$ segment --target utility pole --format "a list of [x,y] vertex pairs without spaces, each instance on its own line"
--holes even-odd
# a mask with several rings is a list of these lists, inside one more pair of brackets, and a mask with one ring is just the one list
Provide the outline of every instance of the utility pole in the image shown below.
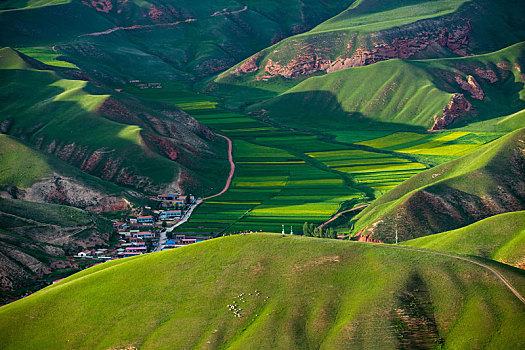
[[284,235],[285,234],[284,223],[282,226],[282,234]]
[[396,226],[395,236],[396,244],[397,246],[398,243],[398,231]]
[[293,235],[293,226],[291,226],[290,234]]

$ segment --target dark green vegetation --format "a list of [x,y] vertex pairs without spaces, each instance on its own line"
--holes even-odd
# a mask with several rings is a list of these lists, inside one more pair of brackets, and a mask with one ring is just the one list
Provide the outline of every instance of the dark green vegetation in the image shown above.
[[0,199],[0,294],[1,302],[5,302],[12,295],[16,295],[29,290],[41,288],[49,282],[78,270],[79,265],[66,259],[66,255],[73,255],[85,247],[106,246],[111,237],[112,226],[110,222],[82,210],[66,206],[29,202],[20,200]]
[[493,215],[525,209],[525,141],[525,129],[520,129],[502,137],[467,155],[419,173],[375,201],[358,215],[355,225],[355,232],[386,242],[393,242],[396,229],[401,240],[409,239],[462,227]]
[[[325,2],[315,0],[271,1],[230,1],[226,0],[184,1],[159,0],[145,1],[90,0],[86,1],[20,1],[10,0],[2,4],[0,10],[0,46],[7,46],[24,48],[41,47],[51,48],[95,79],[120,84],[136,79],[145,80],[191,80],[208,76],[228,68],[261,49],[286,37],[309,29],[346,8],[349,1],[340,0]],[[7,8],[19,8],[13,12]]]
[[265,89],[269,86],[279,85],[282,79],[297,78],[328,73],[351,67],[359,67],[391,59],[421,59],[453,57],[482,54],[495,51],[525,40],[522,18],[525,7],[522,2],[506,0],[473,0],[421,1],[407,0],[397,1],[361,0],[355,2],[345,11],[319,25],[310,31],[290,37],[254,55],[221,75],[217,81],[221,85],[244,85]]
[[[525,307],[494,274],[481,267],[462,260],[404,248],[295,237],[257,234],[221,238],[166,252],[106,263],[81,272],[30,296],[0,309],[0,339],[5,349],[33,348],[46,349],[72,348],[77,349],[139,348],[143,349],[204,348],[258,349],[281,348],[293,349],[316,348],[395,348],[436,347],[441,344],[448,348],[518,349],[525,345],[522,335],[525,330],[523,320]],[[489,261],[490,266],[502,274],[523,293],[525,284],[523,271]],[[236,305],[233,310],[227,305]]]
[[459,229],[419,238],[405,242],[406,245],[479,256],[495,260],[521,268],[525,267],[525,211],[514,212],[496,215]]
[[0,49],[0,82],[4,88],[0,91],[0,100],[5,101],[0,108],[0,131],[24,140],[33,147],[52,154],[87,173],[119,185],[153,193],[163,190],[180,190],[203,194],[221,187],[228,170],[225,157],[225,144],[207,129],[185,113],[171,105],[141,101],[134,97],[111,90],[94,83],[75,79],[77,70],[61,69],[57,71],[11,49]]

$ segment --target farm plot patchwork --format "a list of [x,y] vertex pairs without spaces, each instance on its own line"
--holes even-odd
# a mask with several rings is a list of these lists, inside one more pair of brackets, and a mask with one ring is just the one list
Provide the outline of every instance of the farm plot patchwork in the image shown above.
[[395,157],[389,154],[383,153],[378,153],[356,149],[352,150],[345,150],[321,151],[307,153],[307,155],[321,162],[332,169],[342,172],[350,174],[358,183],[363,184],[381,193],[391,189],[410,177],[425,169],[425,165],[405,159]]
[[[281,231],[281,225],[297,227],[297,232],[305,221],[316,223],[324,222],[335,213],[345,201],[360,202],[368,200],[365,193],[380,195],[428,167],[413,159],[432,157],[442,159],[462,155],[499,136],[497,135],[480,135],[467,132],[446,132],[435,134],[408,132],[342,132],[334,142],[324,140],[316,135],[277,128],[241,114],[230,113],[218,108],[216,102],[206,96],[188,93],[170,94],[165,91],[159,95],[160,100],[173,103],[182,108],[211,129],[232,139],[234,146],[233,155],[237,166],[230,189],[222,195],[206,202],[197,208],[188,222],[176,230],[180,232],[213,233],[252,230]],[[147,91],[150,99],[157,95]],[[395,152],[404,153],[396,157]]]
[[426,160],[437,164],[460,157],[474,151],[487,143],[496,139],[503,135],[498,133],[478,132],[461,132],[445,132],[429,134],[421,134],[410,132],[399,132],[386,136],[374,139],[358,142],[356,144],[384,150],[408,154],[418,159]]

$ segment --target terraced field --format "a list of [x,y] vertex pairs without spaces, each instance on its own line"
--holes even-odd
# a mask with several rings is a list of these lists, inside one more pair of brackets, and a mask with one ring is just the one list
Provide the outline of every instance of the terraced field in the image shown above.
[[385,153],[379,153],[353,149],[348,150],[313,152],[308,153],[308,155],[318,160],[327,166],[338,171],[350,174],[357,182],[365,185],[380,193],[386,192],[410,177],[425,169],[425,165],[405,159],[395,157]]
[[412,157],[435,164],[439,164],[463,156],[480,148],[485,144],[494,140],[502,136],[502,133],[484,132],[454,131],[456,132],[444,132],[428,134],[424,134],[411,132],[397,132],[386,136],[364,141],[356,142],[356,144],[410,155]]
[[183,92],[177,84],[165,84],[162,89],[133,89],[133,93],[142,97],[175,104],[215,131],[232,139],[234,145],[233,154],[236,165],[235,174],[229,190],[222,195],[207,201],[199,206],[187,223],[178,228],[178,232],[208,234],[220,234],[247,230],[280,232],[284,224],[288,233],[293,226],[299,234],[304,221],[319,223],[326,221],[342,207],[346,208],[372,200],[382,195],[409,178],[428,168],[428,164],[438,164],[465,154],[500,136],[495,133],[456,132],[430,133],[383,131],[342,132],[331,140],[325,136],[279,128],[259,121],[249,116],[228,112],[218,107],[218,101],[205,95]]

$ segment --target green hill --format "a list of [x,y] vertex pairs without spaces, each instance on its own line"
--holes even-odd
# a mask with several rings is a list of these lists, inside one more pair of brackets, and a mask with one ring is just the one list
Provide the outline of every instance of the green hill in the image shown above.
[[422,1],[407,0],[397,1],[371,0],[354,1],[349,8],[307,32],[290,37],[258,53],[221,75],[218,82],[224,84],[238,84],[268,80],[272,81],[279,77],[290,78],[328,73],[351,67],[359,67],[390,59],[429,59],[475,55],[495,51],[519,42],[525,40],[521,14],[525,9],[523,3],[506,0],[476,0],[472,1],[456,0]]
[[[364,67],[350,68],[318,77],[310,78],[276,97],[249,108],[256,114],[276,122],[307,129],[329,130],[383,129],[439,129],[464,126],[470,123],[508,116],[524,109],[525,81],[521,72],[524,66],[525,44],[521,43],[496,52],[484,55],[461,58],[417,61],[391,60]],[[494,126],[492,130],[511,131],[519,122],[513,124],[509,122]]]
[[67,61],[73,63],[96,80],[121,84],[137,79],[148,81],[164,81],[183,80],[188,82],[223,71],[254,53],[286,37],[309,29],[345,9],[349,2],[340,0],[326,2],[314,0],[272,1],[251,0],[247,1],[215,0],[196,1],[180,0],[120,1],[115,0],[63,1],[28,1],[10,0],[0,5],[0,45],[21,48],[42,47],[55,50]]
[[520,211],[496,215],[459,229],[419,238],[405,242],[404,244],[412,246],[459,253],[480,256],[492,259],[521,268],[525,267],[525,211]]
[[11,296],[16,296],[28,290],[32,290],[41,288],[51,281],[78,271],[79,267],[76,263],[66,259],[66,255],[71,255],[87,247],[106,246],[111,238],[112,227],[109,221],[79,209],[58,205],[27,202],[26,201],[0,198],[0,302],[4,302]]
[[394,242],[396,229],[401,240],[405,240],[459,228],[496,214],[513,211],[524,210],[525,196],[525,170],[524,141],[525,129],[519,129],[465,156],[419,173],[376,200],[356,217],[354,231],[361,235],[387,242]]
[[177,190],[202,194],[216,191],[223,186],[228,171],[226,143],[183,111],[169,104],[147,102],[88,81],[68,78],[69,74],[76,74],[76,70],[61,69],[57,72],[11,49],[0,49],[0,84],[4,87],[0,93],[0,99],[5,102],[0,107],[0,132],[18,137],[34,147],[58,157],[85,172],[116,184],[148,192],[156,192],[164,190]]
[[[166,252],[106,263],[81,272],[21,300],[0,308],[0,338],[4,349],[34,348],[45,349],[112,349],[136,348],[147,349],[202,348],[257,349],[280,348],[294,349],[317,348],[480,348],[495,349],[524,347],[524,306],[493,273],[470,262],[436,254],[431,251],[415,251],[406,248],[297,237],[258,234],[222,238]],[[487,261],[488,265],[500,273],[523,293],[525,282],[523,271]]]
[[58,158],[32,148],[20,140],[8,135],[0,134],[0,167],[2,171],[0,175],[0,196],[8,197],[30,201],[69,205],[97,213],[118,211],[128,209],[129,202],[138,203],[145,199],[137,192],[125,189],[108,182],[87,174],[63,161]]

